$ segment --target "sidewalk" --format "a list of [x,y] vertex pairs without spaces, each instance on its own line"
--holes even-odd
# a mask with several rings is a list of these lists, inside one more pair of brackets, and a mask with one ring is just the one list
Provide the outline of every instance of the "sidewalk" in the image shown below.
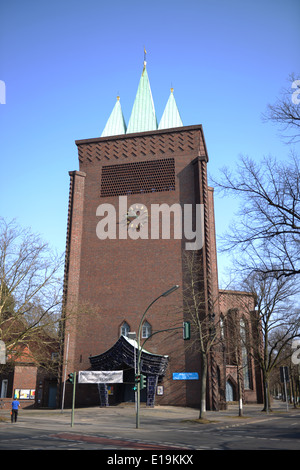
[[[74,426],[70,427],[71,419],[71,410],[67,409],[62,411],[58,409],[24,409],[19,411],[18,424],[39,429],[63,430],[65,429],[76,432],[94,432],[104,428],[113,428],[116,426],[120,429],[127,430],[135,428],[135,406],[133,403],[129,404],[124,403],[118,406],[103,408],[99,407],[81,408],[75,409],[74,416]],[[300,408],[294,408],[292,404],[289,404],[288,411],[286,403],[276,400],[271,403],[273,411],[269,413],[262,412],[263,404],[254,404],[244,405],[243,412],[243,416],[238,417],[238,405],[234,404],[228,405],[228,410],[218,411],[207,411],[205,422],[199,422],[199,410],[195,409],[171,406],[157,406],[153,408],[147,408],[141,405],[140,414],[141,422],[147,422],[150,426],[165,425],[173,428],[184,425],[193,425],[197,423],[202,426],[214,426],[218,425],[235,426],[253,422],[261,422],[285,414],[300,414]],[[0,410],[0,424],[10,423],[10,411],[6,410]]]

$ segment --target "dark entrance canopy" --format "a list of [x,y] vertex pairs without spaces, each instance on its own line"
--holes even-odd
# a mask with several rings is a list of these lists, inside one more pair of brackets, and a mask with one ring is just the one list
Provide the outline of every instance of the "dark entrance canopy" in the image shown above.
[[[92,370],[98,371],[103,370],[118,370],[124,367],[124,365],[134,369],[138,353],[138,347],[137,342],[121,335],[117,342],[107,351],[97,356],[92,356],[89,358]],[[165,375],[168,364],[168,356],[153,354],[143,349],[141,355],[141,373],[147,376],[147,406],[154,406],[156,388],[159,377],[163,377]],[[101,404],[106,407],[108,404],[107,388],[105,384],[101,384],[100,391]]]

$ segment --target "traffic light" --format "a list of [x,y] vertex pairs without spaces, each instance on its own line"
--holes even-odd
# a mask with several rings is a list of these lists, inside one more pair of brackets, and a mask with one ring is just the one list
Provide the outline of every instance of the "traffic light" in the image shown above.
[[133,388],[134,391],[137,391],[137,385],[140,381],[140,377],[141,379],[140,375],[135,374],[135,384]]
[[184,321],[183,324],[183,339],[185,340],[189,340],[190,338],[190,322],[188,321]]
[[74,384],[74,373],[69,373],[68,375],[68,379],[67,381],[72,384]]
[[145,388],[146,386],[146,376],[142,374],[141,373],[140,381],[140,385],[141,383],[140,388],[141,390]]

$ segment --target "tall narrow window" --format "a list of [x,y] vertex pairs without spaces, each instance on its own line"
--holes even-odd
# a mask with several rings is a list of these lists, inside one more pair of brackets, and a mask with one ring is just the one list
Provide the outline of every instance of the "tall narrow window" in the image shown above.
[[151,336],[152,329],[150,324],[146,321],[145,321],[142,327],[142,338],[147,338]]
[[224,318],[222,314],[220,317],[220,331],[221,339],[224,339],[225,338],[224,327]]
[[124,322],[121,327],[121,335],[125,336],[127,337],[130,330],[130,327],[127,322],[124,321]]
[[250,374],[248,360],[247,344],[246,343],[247,340],[246,327],[244,319],[240,319],[240,327],[241,343],[242,361],[244,384],[245,389],[250,389]]

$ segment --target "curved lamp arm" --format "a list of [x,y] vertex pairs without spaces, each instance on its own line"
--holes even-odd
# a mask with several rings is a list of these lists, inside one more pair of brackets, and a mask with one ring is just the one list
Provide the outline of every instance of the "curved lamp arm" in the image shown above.
[[167,296],[179,288],[179,285],[174,285],[174,286],[165,292],[163,293],[150,303],[146,310],[145,311],[140,321],[138,331],[138,359],[137,363],[138,369],[138,375],[140,371],[140,358],[141,354],[140,345],[140,334],[142,326],[143,321],[148,311],[155,302],[162,297],[166,297]]

